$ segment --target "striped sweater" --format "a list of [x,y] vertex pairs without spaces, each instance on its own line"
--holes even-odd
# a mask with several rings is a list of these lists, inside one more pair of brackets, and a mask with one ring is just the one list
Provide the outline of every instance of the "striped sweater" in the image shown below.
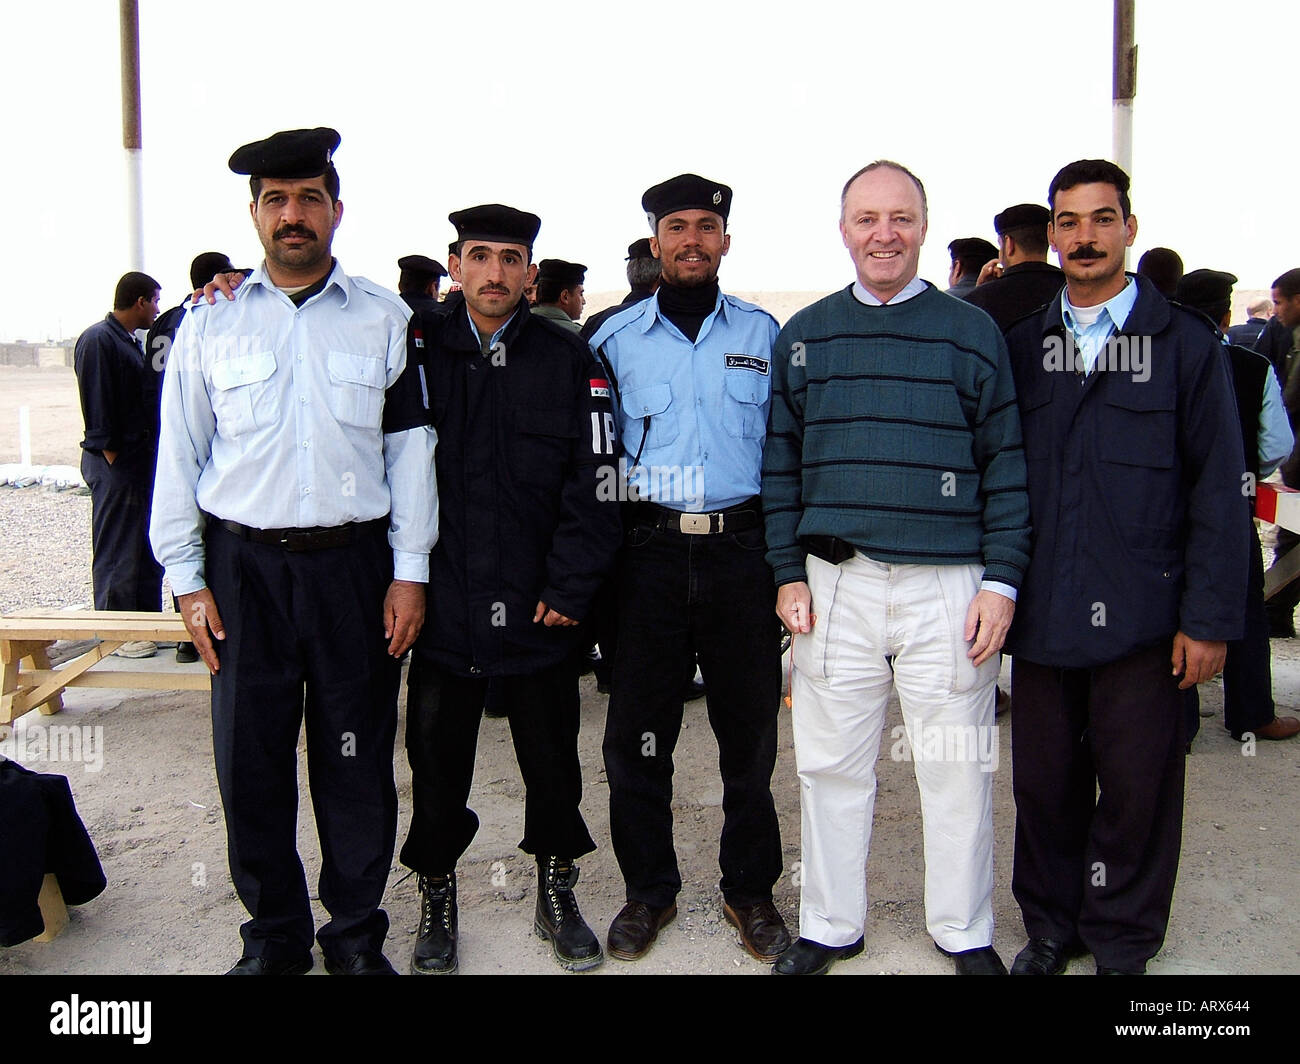
[[866,306],[847,288],[802,310],[782,329],[773,352],[772,404],[764,456],[762,491],[769,559],[778,585],[806,579],[801,535],[836,536],[881,563],[984,564],[986,577],[1019,588],[1028,560],[1030,533],[1025,464],[1014,387],[1002,333],[985,313],[932,287],[898,305]]

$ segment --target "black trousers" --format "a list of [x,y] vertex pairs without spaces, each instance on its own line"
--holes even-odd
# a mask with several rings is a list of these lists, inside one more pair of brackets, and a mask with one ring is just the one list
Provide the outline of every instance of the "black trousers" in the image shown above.
[[1223,674],[1225,717],[1225,726],[1236,737],[1270,722],[1276,713],[1272,692],[1271,655],[1264,595],[1264,571],[1261,545],[1255,523],[1251,520],[1252,540],[1243,639],[1229,643]]
[[297,957],[311,949],[313,924],[304,871],[297,852],[297,745],[304,718],[311,797],[322,851],[318,895],[331,918],[317,936],[324,954],[341,959],[362,950],[381,950],[389,922],[380,905],[392,863],[397,815],[393,760],[400,665],[386,653],[381,606],[392,577],[392,556],[382,524],[370,526],[353,545],[310,552],[288,552],[276,546],[248,543],[211,521],[206,535],[206,576],[226,629],[226,640],[216,643],[221,666],[212,683],[213,736],[217,775],[226,816],[230,867],[236,890],[252,918],[241,927],[246,955],[280,959]]
[[627,531],[617,579],[619,620],[615,674],[604,740],[604,757],[609,785],[612,844],[625,880],[628,900],[665,908],[682,889],[672,836],[673,755],[683,719],[683,677],[696,653],[707,691],[708,716],[718,743],[723,789],[724,823],[720,845],[721,891],[732,905],[748,905],[769,899],[783,868],[779,829],[770,787],[776,756],[777,715],[780,703],[779,623],[775,615],[775,591],[761,527],[733,534],[691,535],[633,526]]
[[83,451],[81,473],[92,493],[92,579],[95,610],[160,612],[163,569],[154,558],[148,539],[148,531],[154,470],[152,456],[147,452],[123,451],[111,465],[101,455]]
[[1012,888],[1029,935],[1069,942],[1079,938],[1101,966],[1139,972],[1163,944],[1180,853],[1185,767],[1182,693],[1170,673],[1170,644],[1140,651],[1118,661],[1090,669],[1059,669],[1016,658],[1013,663],[1012,712],[1013,787],[1017,812]]
[[[412,771],[413,809],[411,825],[400,855],[403,865],[425,875],[444,875],[452,870],[475,836],[480,821],[467,804],[472,782],[477,739],[489,683],[488,677],[457,676],[416,653],[412,655],[408,681],[406,745]],[[524,837],[519,846],[526,854],[577,858],[596,849],[580,810],[582,783],[577,746],[580,718],[577,660],[571,659],[529,675],[492,677],[493,690],[507,716],[526,792]]]

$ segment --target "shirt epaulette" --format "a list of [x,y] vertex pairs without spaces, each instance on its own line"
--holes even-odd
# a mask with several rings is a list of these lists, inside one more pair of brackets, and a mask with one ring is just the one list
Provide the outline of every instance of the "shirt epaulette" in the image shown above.
[[640,320],[641,316],[647,312],[647,300],[629,307],[609,317],[588,341],[591,348],[596,349],[615,334],[634,322]]
[[411,308],[397,293],[362,276],[349,276],[348,280],[363,292],[386,300],[399,310],[404,321],[408,321],[412,315]]
[[754,312],[765,316],[780,328],[780,323],[770,312],[759,306],[741,299],[724,291],[721,298],[734,308],[746,312]]

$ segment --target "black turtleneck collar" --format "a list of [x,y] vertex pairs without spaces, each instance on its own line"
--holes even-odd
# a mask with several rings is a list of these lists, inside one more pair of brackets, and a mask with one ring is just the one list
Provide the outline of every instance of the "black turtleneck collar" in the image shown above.
[[719,286],[716,278],[707,285],[687,287],[676,286],[665,281],[661,283],[657,291],[660,312],[694,343],[705,319],[712,313],[716,305],[719,292]]

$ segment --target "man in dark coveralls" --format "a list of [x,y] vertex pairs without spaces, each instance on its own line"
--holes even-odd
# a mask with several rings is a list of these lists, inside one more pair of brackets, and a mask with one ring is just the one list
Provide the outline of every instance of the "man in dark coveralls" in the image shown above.
[[151,537],[199,654],[211,671],[214,758],[225,813],[232,880],[251,918],[241,929],[245,952],[228,975],[303,974],[311,968],[314,921],[304,871],[296,850],[298,738],[305,722],[311,794],[323,857],[317,895],[331,917],[316,935],[330,974],[395,975],[382,950],[389,922],[381,904],[391,865],[398,813],[392,764],[401,658],[423,624],[429,551],[437,534],[437,495],[433,477],[434,437],[417,372],[407,372],[407,307],[393,292],[344,271],[330,251],[343,211],[332,154],[341,140],[336,130],[322,128],[282,132],[236,150],[230,170],[250,176],[251,212],[266,258],[231,298],[192,307],[182,322],[166,369]]
[[1059,293],[1065,279],[1061,270],[1046,261],[1048,249],[1047,228],[1050,217],[1048,210],[1038,204],[1019,204],[1008,208],[994,217],[994,227],[999,239],[998,260],[995,276],[987,280],[981,279],[976,288],[965,295],[966,301],[981,308],[992,317],[1004,334],[1020,318],[1042,306]]
[[508,718],[526,792],[523,851],[535,856],[539,874],[534,929],[550,942],[560,967],[578,972],[603,962],[600,943],[581,917],[573,890],[579,874],[574,860],[595,848],[580,811],[578,656],[592,638],[581,626],[617,549],[620,533],[617,492],[600,490],[610,472],[615,438],[608,383],[577,334],[530,311],[522,292],[537,273],[530,254],[541,222],[535,215],[493,203],[450,214],[459,238],[448,264],[465,297],[452,311],[436,316],[417,313],[411,324],[411,359],[420,363],[439,440],[436,462],[440,499],[440,539],[430,558],[430,614],[411,657],[406,744],[412,769],[413,815],[400,860],[419,874],[421,920],[411,963],[412,974],[448,974],[458,969],[456,863],[471,843],[480,821],[468,806],[478,731],[489,689]]
[[[117,284],[112,311],[100,322],[83,331],[75,346],[74,361],[85,427],[81,470],[92,496],[92,576],[96,610],[160,611],[162,570],[153,557],[147,537],[156,440],[154,416],[149,406],[149,374],[144,353],[134,333],[150,327],[159,313],[160,284],[143,272],[126,273]],[[125,643],[118,652],[124,656],[149,656],[157,651],[152,642],[136,641]]]
[[1058,974],[1080,946],[1093,954],[1099,974],[1141,974],[1164,940],[1180,852],[1185,766],[1183,691],[1212,678],[1224,665],[1227,642],[1242,637],[1247,582],[1249,529],[1241,514],[1245,459],[1226,354],[1211,325],[1198,314],[1168,302],[1145,277],[1126,275],[1123,255],[1138,231],[1128,200],[1129,176],[1108,160],[1081,160],[1062,168],[1049,185],[1050,238],[1068,282],[1059,299],[1011,328],[1008,343],[1022,423],[1034,543],[1007,646],[1014,659],[1012,698],[1013,784],[1017,813],[1012,887],[1030,939],[1012,966],[1012,974]]

